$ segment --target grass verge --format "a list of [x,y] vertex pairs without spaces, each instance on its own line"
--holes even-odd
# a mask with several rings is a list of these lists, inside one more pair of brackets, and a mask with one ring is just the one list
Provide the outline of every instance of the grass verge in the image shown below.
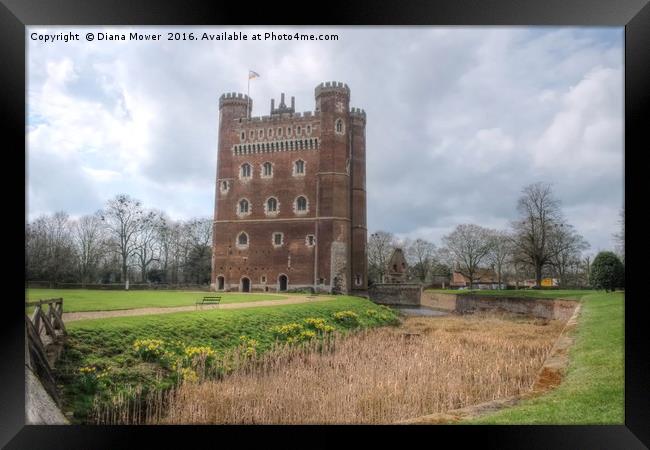
[[27,299],[31,301],[40,299],[63,298],[64,312],[99,311],[103,311],[157,307],[192,306],[204,296],[209,295],[220,295],[223,303],[236,303],[252,301],[278,300],[288,298],[284,295],[249,293],[226,293],[156,290],[118,291],[111,290],[57,289],[28,289],[26,293]]
[[599,293],[587,294],[583,299],[583,307],[576,332],[576,340],[570,351],[570,361],[564,381],[558,388],[545,395],[524,401],[520,405],[462,423],[480,424],[624,424],[624,293]]

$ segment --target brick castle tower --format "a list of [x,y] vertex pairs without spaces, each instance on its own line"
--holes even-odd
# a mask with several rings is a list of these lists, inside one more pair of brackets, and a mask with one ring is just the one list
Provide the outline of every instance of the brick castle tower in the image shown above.
[[317,291],[352,293],[367,290],[365,159],[365,134],[366,116],[363,110],[350,107],[350,88],[341,82],[326,82],[315,87],[315,112],[295,113],[295,99],[287,107],[283,93],[277,108],[271,99],[270,115],[249,118],[253,100],[244,94],[228,93],[219,98],[219,131],[213,238],[212,277],[213,288],[218,291],[265,291],[274,292],[300,288],[313,288]]

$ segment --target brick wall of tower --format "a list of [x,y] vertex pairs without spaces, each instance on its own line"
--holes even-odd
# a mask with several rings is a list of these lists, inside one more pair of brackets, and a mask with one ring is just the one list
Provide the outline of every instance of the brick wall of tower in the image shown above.
[[[239,290],[242,277],[250,279],[253,290],[276,291],[280,274],[288,277],[288,288],[313,287],[330,290],[334,277],[339,276],[344,293],[354,288],[352,271],[363,271],[364,289],[366,281],[365,256],[365,190],[362,196],[351,189],[351,181],[365,188],[365,136],[358,129],[358,118],[349,108],[350,90],[340,82],[318,85],[315,93],[316,111],[301,114],[290,112],[275,113],[270,116],[247,118],[247,108],[253,103],[244,96],[228,95],[220,99],[220,115],[213,246],[212,280],[216,289],[217,277],[223,277],[225,290]],[[264,204],[271,195],[278,200],[278,212],[271,216],[265,213]],[[307,213],[295,214],[295,200],[299,195],[308,198]],[[249,202],[250,212],[244,215],[238,214],[237,204],[242,198]],[[248,248],[238,248],[236,237],[244,231],[249,239]],[[240,177],[243,163],[251,164],[253,174],[250,179]],[[296,176],[293,163],[299,159],[305,163],[305,174]],[[262,176],[263,165],[268,161],[273,167],[273,177]],[[273,244],[273,234],[277,232],[283,233],[283,243],[279,247]],[[341,119],[343,131],[336,131],[336,122]],[[308,235],[315,236],[315,245],[309,245]],[[364,210],[351,213],[356,207]],[[363,149],[354,153],[355,146]]]
[[352,155],[351,164],[351,203],[352,207],[351,216],[351,271],[353,282],[351,289],[365,291],[367,288],[367,254],[366,250],[367,238],[366,209],[366,167],[365,134],[366,115],[364,111],[353,108],[350,115],[351,125],[351,151]]

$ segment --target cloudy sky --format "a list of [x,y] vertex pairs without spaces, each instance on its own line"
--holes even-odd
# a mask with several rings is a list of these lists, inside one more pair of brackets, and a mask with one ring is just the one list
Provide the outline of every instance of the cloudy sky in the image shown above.
[[[368,231],[387,230],[401,237],[423,237],[436,243],[458,223],[474,223],[500,229],[516,217],[516,202],[523,186],[538,180],[551,183],[568,219],[592,245],[591,252],[612,248],[623,200],[623,28],[418,27],[278,28],[38,28],[28,28],[27,153],[28,220],[63,209],[74,217],[93,212],[118,193],[127,193],[177,219],[213,215],[219,96],[224,92],[246,92],[249,68],[262,75],[250,83],[254,115],[268,115],[271,98],[279,99],[281,91],[296,98],[296,111],[314,110],[314,86],[323,81],[345,81],[351,89],[351,106],[364,108],[367,114]],[[166,41],[167,32],[215,33],[241,31],[249,35],[270,31],[338,34],[338,41]],[[85,41],[86,32],[125,33],[161,33],[163,41]],[[46,42],[30,39],[31,33],[51,34],[79,32],[80,42]]]

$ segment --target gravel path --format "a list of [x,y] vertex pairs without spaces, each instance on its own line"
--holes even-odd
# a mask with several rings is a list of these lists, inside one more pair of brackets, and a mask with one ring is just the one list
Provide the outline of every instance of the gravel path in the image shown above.
[[95,311],[63,313],[63,318],[64,322],[69,322],[78,320],[101,319],[113,317],[136,316],[172,313],[178,312],[197,311],[212,309],[239,309],[257,307],[275,306],[326,301],[334,299],[336,297],[328,296],[318,296],[313,298],[306,296],[292,296],[291,298],[279,300],[253,301],[242,303],[230,303],[215,305],[198,305],[198,309],[196,305],[176,307],[157,307],[107,311]]

